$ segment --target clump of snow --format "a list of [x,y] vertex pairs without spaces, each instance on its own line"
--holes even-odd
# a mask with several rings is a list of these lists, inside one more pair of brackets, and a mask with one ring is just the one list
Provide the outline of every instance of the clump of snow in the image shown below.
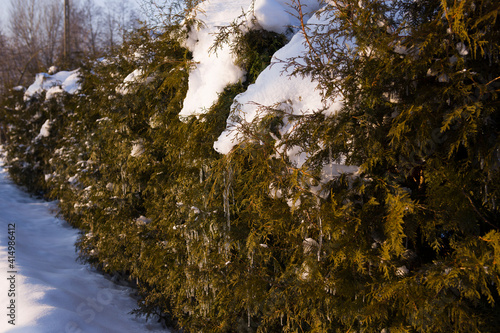
[[68,183],[73,184],[71,185],[75,185],[77,183],[78,179],[78,175],[76,173],[75,175],[68,178]]
[[142,215],[135,220],[136,224],[136,225],[140,226],[144,226],[152,222],[152,220]]
[[156,129],[154,128],[159,128],[161,125],[162,124],[160,116],[158,114],[154,114],[149,118],[149,122],[148,123],[151,128]]
[[29,86],[24,95],[24,100],[27,101],[36,95],[40,94],[44,91],[46,91],[46,99],[53,98],[55,95],[64,91],[70,94],[76,93],[80,88],[80,79],[78,69],[73,71],[61,71],[52,75],[47,73],[40,73],[36,75],[35,82]]
[[118,94],[125,95],[131,93],[131,88],[133,84],[142,83],[148,84],[152,82],[154,78],[154,77],[150,76],[146,77],[144,71],[141,69],[135,69],[134,71],[127,75],[123,81],[123,83],[119,85],[115,89]]
[[[275,53],[272,60],[272,65],[266,68],[258,77],[255,83],[249,86],[246,91],[236,96],[226,130],[222,133],[214,144],[215,150],[225,155],[242,139],[238,134],[242,124],[250,123],[258,117],[262,117],[267,114],[264,106],[271,106],[280,108],[293,115],[307,114],[321,109],[327,114],[333,114],[343,106],[340,100],[332,101],[323,99],[321,93],[317,88],[318,84],[309,77],[291,76],[292,68],[287,68],[286,60],[306,52],[305,36],[300,32],[293,37],[289,43]],[[302,165],[306,156],[300,156],[297,151],[289,151],[288,155]],[[309,20],[307,24],[320,24],[322,19],[315,16]],[[293,129],[293,125],[289,123],[284,125],[282,130],[285,134]]]
[[190,33],[185,45],[192,51],[193,57],[193,62],[197,65],[190,73],[187,94],[181,111],[179,115],[182,117],[201,114],[217,100],[218,96],[227,85],[235,83],[242,79],[244,71],[234,64],[234,58],[231,54],[229,45],[225,45],[215,53],[209,51],[215,41],[215,34],[220,26],[228,25],[240,15],[241,15],[244,9],[248,8],[251,2],[250,0],[225,1],[219,0],[205,1],[199,5],[199,13],[197,19],[202,20],[205,26],[199,30],[193,29]]
[[129,93],[129,86],[134,83],[138,83],[143,81],[143,72],[141,69],[137,69],[132,72],[132,73],[128,74],[126,78],[123,80],[123,84],[119,85],[116,89],[116,92],[120,94],[124,95]]
[[174,230],[185,228],[187,226],[184,224],[182,225],[175,225],[171,228]]
[[[198,7],[198,19],[204,22],[203,28],[199,30],[193,29],[190,33],[185,45],[193,52],[193,62],[197,65],[190,73],[188,91],[181,111],[179,115],[183,117],[202,114],[211,107],[226,86],[244,79],[245,72],[234,64],[234,57],[231,52],[229,45],[224,45],[215,52],[209,52],[214,43],[219,26],[228,26],[245,12],[248,14],[242,19],[246,20],[246,29],[257,29],[261,28],[279,33],[285,33],[289,31],[296,31],[301,22],[297,17],[297,1],[279,0],[256,0],[253,6],[251,0],[239,0],[230,2],[223,0],[203,1]],[[302,11],[306,20],[317,10],[321,7],[322,0],[301,0]]]
[[287,29],[292,25],[292,17],[284,10],[287,6],[284,1],[274,0],[256,0],[255,2],[254,13],[255,17],[263,29],[280,33],[286,33]]
[[141,156],[144,152],[145,150],[144,146],[142,142],[137,142],[133,144],[131,152],[131,156],[133,157],[137,157]]
[[319,243],[315,240],[312,238],[307,238],[303,241],[303,245],[304,253],[310,253],[314,251],[319,247]]
[[409,274],[409,272],[408,268],[404,265],[402,266],[397,268],[396,271],[396,275],[400,277],[403,277]]
[[[293,116],[307,115],[316,112],[322,112],[327,116],[331,116],[340,110],[344,104],[341,98],[325,98],[317,83],[308,76],[296,76],[292,75],[294,68],[288,65],[288,60],[294,58],[296,62],[301,63],[300,56],[308,51],[308,44],[301,29],[292,38],[289,43],[275,53],[271,63],[258,77],[255,83],[249,86],[247,90],[235,97],[227,123],[227,127],[214,144],[214,149],[222,154],[228,154],[234,146],[244,141],[243,129],[248,125],[265,117],[276,110],[282,111],[284,115],[282,120],[283,125],[278,129],[282,138],[292,135],[298,122]],[[331,157],[331,161],[321,167],[319,179],[308,186],[310,192],[319,197],[325,197],[330,193],[324,189],[327,183],[343,174],[349,174],[355,176],[359,171],[359,167],[346,165],[342,162],[342,156]],[[278,154],[286,155],[294,167],[302,168],[311,157],[308,153],[303,152],[301,147],[287,145],[271,133],[275,140],[275,147]],[[327,24],[328,17],[318,10],[319,15],[314,15],[307,21],[308,25],[322,25]],[[292,208],[300,205],[300,198],[287,198],[287,202]],[[279,188],[270,188],[270,194],[275,196],[282,195]],[[270,2],[264,2],[268,8],[273,8],[284,3]],[[256,6],[261,4],[256,1]]]
[[52,122],[48,119],[47,119],[42,126],[38,135],[35,139],[35,141],[37,141],[44,137],[48,137],[50,134],[50,130]]
[[456,44],[456,48],[460,56],[465,56],[469,54],[467,48],[464,43],[460,42]]
[[62,84],[62,89],[68,93],[70,94],[74,94],[79,91],[81,87],[80,84],[80,79],[78,70],[74,70],[76,71],[68,72],[70,73],[65,79]]
[[428,76],[437,76],[438,74],[438,72],[437,72],[431,68],[429,68],[426,74]]
[[394,52],[399,54],[404,55],[408,54],[408,49],[406,47],[399,44],[394,47]]
[[46,98],[47,100],[52,98],[59,94],[63,93],[64,91],[61,86],[54,86],[50,88],[49,88],[46,93]]
[[258,23],[263,29],[283,34],[295,30],[300,25],[300,21],[298,17],[299,4],[305,21],[307,21],[322,5],[322,0],[301,0],[300,3],[296,0],[256,0],[254,6],[254,16]]

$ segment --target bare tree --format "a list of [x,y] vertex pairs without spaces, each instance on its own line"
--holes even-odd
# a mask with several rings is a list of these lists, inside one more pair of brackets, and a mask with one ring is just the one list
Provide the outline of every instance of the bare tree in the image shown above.
[[128,31],[134,28],[133,24],[136,20],[136,15],[129,0],[109,0],[104,8],[96,4],[95,0],[71,0],[70,25],[70,45],[72,62],[63,64],[64,10],[64,0],[10,0],[11,7],[9,11],[8,31],[4,34],[0,32],[0,65],[2,90],[6,84],[28,84],[37,73],[48,70],[51,66],[64,64],[65,68],[75,66],[81,59],[101,57],[104,50],[114,51],[119,44],[123,41]]
[[82,46],[90,58],[96,58],[100,56],[102,52],[102,43],[101,39],[103,31],[101,21],[102,23],[102,16],[103,8],[96,4],[94,0],[86,0],[80,5],[79,14],[82,18],[83,23],[82,32],[83,33],[82,40]]
[[45,0],[42,4],[40,22],[40,28],[41,32],[40,36],[41,44],[41,61],[44,67],[49,67],[55,64],[59,60],[61,47],[63,19],[63,7],[61,1]]
[[19,71],[19,82],[21,82],[26,72],[34,74],[40,70],[41,66],[40,60],[41,42],[41,33],[39,29],[40,23],[40,16],[38,15],[40,8],[40,0],[11,0],[10,16],[9,25],[11,37],[11,42],[12,46],[17,52],[16,62],[22,62],[17,67]]
[[11,59],[10,48],[8,44],[8,40],[2,30],[0,30],[0,95],[3,95],[6,89],[10,87],[14,84],[13,80],[13,68],[11,65]]
[[127,32],[134,28],[135,24],[138,20],[137,16],[133,10],[131,10],[132,6],[128,0],[113,0],[108,3],[107,11],[104,18],[104,22],[105,30],[104,35],[106,48],[113,51],[116,45],[120,44],[125,39]]

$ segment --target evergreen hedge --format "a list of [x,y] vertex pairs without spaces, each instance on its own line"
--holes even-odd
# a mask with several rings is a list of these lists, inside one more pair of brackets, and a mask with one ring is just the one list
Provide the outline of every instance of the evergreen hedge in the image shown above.
[[[249,74],[248,81],[229,86],[203,116],[180,120],[178,116],[187,88],[191,54],[178,43],[182,27],[171,25],[161,33],[139,29],[117,55],[81,65],[82,88],[78,95],[63,95],[46,101],[43,94],[24,103],[22,90],[5,99],[1,120],[7,127],[7,163],[13,179],[34,193],[58,200],[62,216],[83,231],[77,245],[81,258],[106,272],[132,280],[141,294],[137,312],[160,316],[166,323],[194,332],[347,332],[495,332],[499,324],[500,214],[496,201],[500,193],[500,156],[498,92],[500,88],[498,4],[494,0],[470,1],[375,1],[334,1],[322,10],[323,23],[306,30],[309,53],[288,61],[298,75],[312,75],[328,99],[342,95],[344,103],[341,111],[331,116],[321,111],[293,116],[285,109],[270,107],[262,117],[242,127],[242,140],[228,155],[219,155],[211,148],[226,125],[234,97],[248,86],[267,65],[272,54],[286,42],[283,36],[265,32],[240,34],[233,49],[239,55],[239,63]],[[358,172],[341,174],[324,183],[322,173],[337,160],[360,167]],[[308,154],[307,162],[299,167],[284,153],[291,148]],[[142,70],[142,79],[124,86],[123,79],[136,68]],[[36,138],[47,118],[51,123],[50,137]],[[280,132],[287,122],[294,125],[293,132]]]

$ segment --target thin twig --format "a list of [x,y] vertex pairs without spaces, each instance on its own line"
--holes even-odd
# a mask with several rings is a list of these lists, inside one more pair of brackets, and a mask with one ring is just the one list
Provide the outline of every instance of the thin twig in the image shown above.
[[497,229],[497,226],[496,226],[485,218],[478,209],[473,202],[470,196],[462,189],[463,190],[461,190],[463,194],[469,201],[471,205],[474,210],[484,222],[488,224],[494,228]]

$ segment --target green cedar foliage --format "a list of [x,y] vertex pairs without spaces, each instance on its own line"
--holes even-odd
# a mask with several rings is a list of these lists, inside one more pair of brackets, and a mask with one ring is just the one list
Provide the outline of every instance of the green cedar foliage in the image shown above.
[[[284,37],[268,32],[242,32],[237,23],[221,29],[219,44],[230,40],[239,65],[247,71],[247,80],[227,87],[205,114],[180,121],[178,117],[187,88],[191,54],[178,43],[186,28],[173,24],[161,32],[139,29],[123,46],[120,52],[99,61],[82,65],[82,91],[76,96],[63,95],[45,102],[43,95],[24,104],[20,91],[5,101],[1,121],[8,125],[7,160],[12,177],[32,191],[58,199],[62,215],[83,231],[78,243],[81,258],[117,278],[123,278],[136,287],[140,295],[137,312],[158,316],[167,323],[194,332],[347,332],[495,332],[498,326],[500,241],[498,208],[500,151],[498,135],[499,41],[498,6],[494,0],[353,1],[330,2],[320,13],[320,23],[304,30],[308,52],[288,62],[295,75],[312,75],[326,99],[343,98],[343,108],[332,116],[320,110],[304,114],[290,112],[288,101],[262,109],[262,117],[241,127],[242,142],[224,157],[211,148],[225,127],[235,96],[246,88],[268,64],[271,55],[285,42]],[[327,175],[337,164],[358,165],[359,172]],[[307,161],[299,166],[286,154],[290,151],[304,153]],[[52,121],[50,136],[36,139],[45,120]],[[124,78],[135,70],[138,79],[124,84]]]
[[[38,196],[43,196],[47,191],[46,179],[51,177],[52,169],[50,165],[57,146],[56,142],[63,136],[62,130],[72,113],[62,106],[68,97],[64,95],[46,100],[45,93],[36,96],[26,103],[23,101],[24,89],[17,89],[4,98],[3,109],[6,132],[6,143],[7,163],[13,180],[22,185],[29,191]],[[48,125],[50,136],[44,137],[41,132],[43,125]]]
[[[316,114],[302,121],[294,140],[311,156],[311,165],[325,164],[330,151],[361,167],[361,175],[342,188],[337,181],[331,184],[328,216],[322,219],[322,228],[332,228],[332,238],[342,241],[328,268],[334,278],[321,280],[327,285],[335,281],[336,287],[352,296],[343,309],[348,312],[336,317],[346,326],[370,331],[385,328],[395,331],[447,332],[454,331],[494,331],[498,314],[496,303],[499,298],[497,260],[499,213],[497,205],[499,176],[498,103],[498,5],[493,1],[362,1],[339,3],[324,10],[329,24],[317,26],[315,32],[308,32],[310,49],[303,66],[292,58],[297,74],[312,74],[331,98],[341,94],[345,103],[341,112],[328,119]],[[341,240],[354,236],[355,249]],[[344,263],[357,272],[338,272]],[[340,220],[331,212],[342,211]],[[357,304],[361,295],[364,303]]]

